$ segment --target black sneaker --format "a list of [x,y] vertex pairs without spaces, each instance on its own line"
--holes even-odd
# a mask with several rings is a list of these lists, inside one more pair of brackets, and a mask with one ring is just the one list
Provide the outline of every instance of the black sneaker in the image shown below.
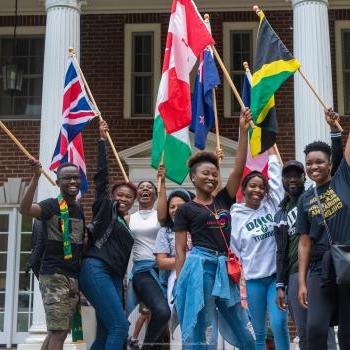
[[127,345],[128,345],[130,349],[135,350],[139,350],[139,344],[138,339],[132,338],[134,337],[129,337],[127,341]]

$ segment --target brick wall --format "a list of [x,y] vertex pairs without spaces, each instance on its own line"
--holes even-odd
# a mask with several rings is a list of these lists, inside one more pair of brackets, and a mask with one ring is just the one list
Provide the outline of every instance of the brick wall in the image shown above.
[[[129,120],[123,119],[123,90],[124,78],[123,74],[124,66],[123,54],[124,48],[124,24],[129,23],[161,23],[162,34],[161,39],[163,53],[169,18],[169,14],[107,14],[105,15],[81,15],[81,65],[103,116],[109,123],[112,137],[118,150],[120,151],[150,139],[152,135],[152,120]],[[293,82],[291,78],[282,87],[276,95],[276,105],[280,129],[277,141],[283,159],[290,159],[294,157],[294,131]],[[30,176],[30,170],[26,165],[26,159],[6,136],[0,132],[0,186],[9,177],[17,176],[28,180]],[[15,134],[33,155],[38,155],[40,121],[12,121],[5,123]],[[211,14],[211,20],[212,32],[215,39],[218,52],[222,55],[223,22],[248,21],[258,21],[253,11],[248,12],[220,12]],[[266,14],[271,24],[289,49],[293,51],[292,24],[292,11],[267,11]],[[84,133],[84,141],[89,179],[92,184],[92,176],[96,170],[96,142],[98,138],[98,122],[94,120]],[[335,77],[335,45],[334,20],[350,19],[350,10],[330,10],[329,15],[333,77],[334,100],[336,105],[337,88]],[[237,140],[238,134],[237,119],[223,119],[223,91],[221,87],[217,92],[218,110],[220,118],[220,129],[223,136]],[[19,16],[19,26],[32,26],[45,25],[45,16]],[[120,172],[110,153],[110,166],[111,182],[121,178]],[[93,196],[93,185],[83,200],[89,217]],[[12,26],[14,17],[0,17],[0,26]],[[348,120],[341,123],[347,131],[349,127]]]

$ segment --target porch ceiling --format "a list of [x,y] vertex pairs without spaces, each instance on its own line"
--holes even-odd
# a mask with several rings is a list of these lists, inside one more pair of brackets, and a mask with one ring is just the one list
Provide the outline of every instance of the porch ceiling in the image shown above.
[[[83,0],[82,13],[115,13],[138,12],[168,12],[172,0],[88,0]],[[253,5],[257,3],[262,5],[262,1],[254,0],[195,0],[198,6],[201,11],[243,11],[251,9]],[[45,14],[45,0],[18,0],[19,14]],[[272,10],[291,9],[291,0],[264,0],[263,5],[264,9]],[[0,15],[14,15],[15,0],[0,0],[1,4],[0,9]],[[350,0],[329,0],[330,8],[350,8]]]

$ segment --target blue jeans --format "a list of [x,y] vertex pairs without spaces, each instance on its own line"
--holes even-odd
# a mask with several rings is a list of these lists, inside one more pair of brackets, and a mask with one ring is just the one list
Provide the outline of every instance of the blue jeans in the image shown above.
[[85,258],[83,261],[79,281],[82,292],[93,306],[95,308],[97,321],[97,329],[96,338],[90,350],[121,350],[127,337],[128,333],[129,324],[127,320],[123,309],[122,296],[122,279],[112,275],[110,267],[100,260],[92,258]]
[[246,280],[248,306],[256,338],[256,350],[265,350],[266,332],[266,313],[269,312],[269,316],[270,326],[273,333],[276,350],[289,350],[289,339],[287,321],[287,311],[282,311],[277,307],[276,300],[276,280],[275,275],[259,279]]

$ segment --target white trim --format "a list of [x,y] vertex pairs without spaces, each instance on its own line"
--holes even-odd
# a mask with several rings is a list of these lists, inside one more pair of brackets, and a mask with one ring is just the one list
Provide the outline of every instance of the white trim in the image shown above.
[[[131,80],[132,50],[132,33],[137,32],[154,32],[154,68],[153,95],[156,99],[161,73],[160,75],[161,63],[161,27],[160,23],[143,23],[141,24],[125,24],[124,29],[125,33],[124,34],[124,119],[151,119],[149,118],[136,118],[131,116]],[[155,100],[154,103],[155,106]]]
[[[41,35],[45,35],[45,31],[46,27],[44,26],[18,26],[16,30],[16,35],[19,36],[26,36]],[[13,36],[14,32],[14,28],[13,26],[11,27],[0,27],[0,34],[1,36],[8,35]]]
[[335,63],[336,61],[336,73],[337,95],[337,99],[338,111],[342,116],[345,112],[344,99],[344,92],[343,69],[343,55],[342,50],[341,33],[343,29],[350,29],[350,20],[342,20],[340,21],[335,21],[335,40],[336,58]]
[[[230,67],[230,63],[231,59],[230,54],[231,49],[230,46],[230,31],[236,31],[243,30],[241,31],[250,30],[253,32],[253,57],[254,57],[256,46],[256,39],[259,21],[254,22],[223,22],[223,61],[229,72],[231,71]],[[232,92],[226,80],[224,82],[224,118],[232,118],[235,117],[231,115],[231,98]],[[252,70],[253,62],[248,62]],[[243,65],[242,70],[243,72]]]

